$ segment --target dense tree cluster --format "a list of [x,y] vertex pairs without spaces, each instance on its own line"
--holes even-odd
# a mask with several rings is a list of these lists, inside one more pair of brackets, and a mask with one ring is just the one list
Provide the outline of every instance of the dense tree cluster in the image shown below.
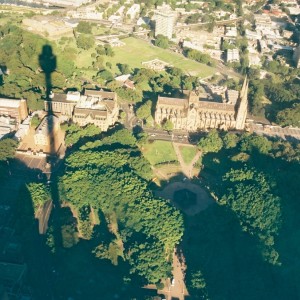
[[161,48],[166,49],[169,47],[169,42],[168,38],[162,35],[157,35],[157,36],[154,42],[154,45]]
[[214,66],[215,64],[214,60],[208,54],[200,52],[200,51],[194,49],[186,48],[185,47],[184,52],[185,56],[190,59],[194,60],[198,62],[206,64],[210,66]]
[[[136,273],[146,278],[148,282],[157,282],[162,278],[170,276],[171,264],[166,258],[172,253],[175,246],[181,239],[183,232],[183,222],[181,214],[164,200],[155,198],[148,188],[148,183],[142,178],[147,178],[146,169],[150,172],[149,164],[138,154],[138,149],[135,148],[136,140],[127,130],[122,130],[101,140],[86,144],[84,147],[68,156],[66,160],[67,172],[61,177],[60,185],[63,198],[81,211],[85,207],[90,207],[101,210],[107,218],[115,214],[119,230],[116,241],[111,240],[107,245],[102,243],[94,250],[97,257],[110,259],[113,263],[117,265],[117,257],[122,256],[131,264],[131,272]],[[120,242],[124,245],[124,249],[116,246]]]
[[[191,296],[196,299],[203,299],[224,297],[232,299],[273,298],[278,300],[287,295],[291,298],[297,298],[298,294],[293,288],[298,285],[299,277],[290,259],[298,247],[293,243],[300,240],[299,233],[294,230],[299,227],[297,212],[299,205],[297,200],[299,173],[300,150],[299,145],[279,140],[270,140],[264,137],[246,133],[239,135],[232,133],[216,133],[215,140],[220,139],[224,147],[218,148],[218,152],[208,152],[202,159],[203,169],[200,174],[203,184],[207,186],[217,203],[195,217],[189,228],[185,228],[187,236],[183,238],[187,244],[183,248],[183,252],[186,256],[188,269],[187,274],[187,282]],[[282,283],[279,287],[274,287],[274,280]],[[207,136],[200,140],[200,144],[207,142]],[[229,282],[238,275],[239,281]]]
[[[25,31],[15,25],[8,24],[0,26],[0,32],[1,38],[0,45],[1,49],[0,58],[0,64],[8,69],[8,74],[3,77],[3,81],[0,87],[0,95],[18,98],[22,97],[26,99],[30,110],[37,110],[43,108],[43,101],[40,101],[42,96],[45,95],[45,77],[39,65],[39,56],[42,51],[42,47],[50,42],[41,37]],[[57,61],[57,66],[56,71],[52,73],[52,86],[57,89],[63,89],[66,85],[67,78],[73,74],[76,69],[71,58],[71,52],[66,51],[58,54]],[[55,53],[55,47],[51,50]]]
[[27,189],[29,192],[30,193],[33,206],[35,212],[45,203],[51,199],[50,192],[48,188],[42,183],[31,183],[27,184]]

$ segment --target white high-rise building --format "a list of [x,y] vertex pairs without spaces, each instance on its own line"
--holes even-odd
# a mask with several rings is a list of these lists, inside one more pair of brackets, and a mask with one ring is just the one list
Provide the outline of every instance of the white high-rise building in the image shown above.
[[160,35],[158,34],[165,36],[170,39],[172,38],[173,31],[175,20],[175,16],[176,16],[175,12],[171,10],[168,6],[163,6],[162,8],[156,11],[154,16],[155,22],[155,36]]

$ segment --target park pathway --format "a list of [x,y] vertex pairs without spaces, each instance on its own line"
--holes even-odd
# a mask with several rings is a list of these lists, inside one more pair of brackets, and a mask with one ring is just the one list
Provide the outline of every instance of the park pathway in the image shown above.
[[175,299],[184,300],[185,296],[189,295],[185,285],[184,280],[185,267],[184,263],[181,263],[178,256],[177,255],[174,250],[173,257],[173,266],[172,275],[173,275],[172,279],[168,278],[164,283],[164,289],[162,290],[158,290],[158,294],[162,294],[164,295],[166,300],[170,300]]
[[187,178],[192,178],[193,176],[193,170],[194,166],[199,159],[202,153],[200,150],[197,150],[197,153],[189,164],[186,164],[182,156],[182,154],[180,150],[180,146],[189,147],[195,147],[192,145],[183,144],[179,143],[174,143],[173,141],[173,147],[177,156],[179,162],[183,173]]

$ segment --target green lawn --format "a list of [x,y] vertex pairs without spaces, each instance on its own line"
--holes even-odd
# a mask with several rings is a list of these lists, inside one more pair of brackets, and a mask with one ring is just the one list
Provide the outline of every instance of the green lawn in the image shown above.
[[211,75],[215,73],[215,69],[206,65],[202,64],[186,58],[179,54],[163,49],[156,47],[145,41],[131,37],[121,40],[127,45],[113,48],[116,56],[107,58],[105,58],[113,64],[113,71],[117,71],[117,68],[114,66],[118,63],[124,63],[128,64],[132,68],[142,68],[142,62],[151,60],[157,58],[169,63],[174,66],[182,69],[183,71],[192,75],[196,75],[204,78]]
[[153,143],[149,143],[144,146],[143,154],[149,161],[152,165],[158,165],[156,164],[172,161],[177,161],[177,157],[171,142],[163,141],[154,141]]
[[197,148],[195,147],[180,146],[180,149],[184,162],[187,164],[191,163],[192,159],[193,159],[197,152]]
[[[110,62],[112,65],[111,71],[116,75],[120,73],[117,64],[122,63],[128,64],[132,68],[142,68],[142,62],[151,60],[157,58],[162,60],[176,67],[180,68],[185,72],[191,75],[196,75],[203,78],[214,74],[215,69],[186,58],[179,54],[153,46],[147,42],[132,37],[121,40],[127,45],[119,47],[114,47],[115,56],[111,57],[104,56],[104,66],[106,62]],[[90,68],[94,59],[90,55],[95,52],[95,46],[91,49],[87,50],[79,49],[77,47],[75,37],[71,40],[67,42],[67,47],[75,48],[77,52],[75,60],[75,65],[80,69],[82,69],[87,77],[95,75],[96,71],[88,72],[88,68]],[[57,44],[57,47],[61,49],[65,47]],[[150,87],[144,87],[148,90]]]

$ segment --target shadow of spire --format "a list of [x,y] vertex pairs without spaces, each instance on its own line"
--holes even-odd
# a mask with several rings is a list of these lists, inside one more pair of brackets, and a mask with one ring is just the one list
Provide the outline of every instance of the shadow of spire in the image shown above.
[[[46,100],[49,101],[50,99],[50,95],[52,87],[51,76],[51,75],[56,69],[56,57],[53,53],[52,48],[50,45],[44,45],[42,49],[42,53],[39,56],[39,64],[45,75],[46,91]],[[48,115],[54,114],[53,113],[51,104],[48,110]]]
[[55,172],[57,171],[58,158],[56,148],[56,129],[58,125],[58,120],[53,111],[52,102],[52,83],[51,78],[52,74],[56,69],[56,57],[54,54],[51,46],[46,44],[42,47],[42,52],[39,56],[39,64],[45,75],[45,88],[46,93],[45,98],[47,110],[46,121],[46,129],[45,131],[48,136],[49,150],[49,156],[47,161],[49,166],[49,170],[47,178],[50,189],[53,206],[53,209],[51,215],[52,220],[55,226],[55,243],[56,247],[60,247],[62,244],[61,228],[59,219],[60,205],[60,201],[58,185],[58,180]]

